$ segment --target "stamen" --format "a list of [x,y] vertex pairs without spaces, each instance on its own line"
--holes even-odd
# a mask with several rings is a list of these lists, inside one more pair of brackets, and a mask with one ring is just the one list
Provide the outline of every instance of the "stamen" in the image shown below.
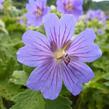
[[64,5],[65,10],[70,11],[72,11],[74,8],[70,0],[69,0],[67,4]]
[[39,7],[38,6],[36,12],[35,12],[37,17],[40,17],[43,13],[42,9]]
[[70,39],[69,41],[68,41],[64,43],[62,48],[66,51],[70,46],[72,42],[71,41]]

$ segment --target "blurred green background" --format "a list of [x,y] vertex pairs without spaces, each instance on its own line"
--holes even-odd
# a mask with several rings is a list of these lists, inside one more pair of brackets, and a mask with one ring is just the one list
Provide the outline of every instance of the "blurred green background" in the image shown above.
[[[3,5],[3,9],[0,10],[0,109],[109,109],[109,20],[106,21],[106,29],[104,30],[104,34],[101,35],[97,34],[96,41],[96,42],[100,47],[103,53],[102,57],[96,61],[88,65],[93,69],[93,70],[95,74],[95,78],[91,81],[88,83],[84,85],[83,91],[79,95],[75,97],[70,94],[63,86],[63,88],[60,95],[55,101],[45,100],[39,92],[35,92],[30,90],[26,88],[25,83],[28,77],[32,70],[32,68],[23,65],[17,62],[16,55],[17,50],[21,47],[23,46],[22,39],[21,41],[22,35],[27,29],[23,20],[26,20],[23,16],[26,11],[25,8],[26,0],[5,0],[4,4]],[[109,1],[98,2],[94,2],[90,0],[84,0],[84,12],[87,12],[88,9],[102,9],[105,13],[105,14],[109,16]],[[94,28],[95,31],[101,26],[102,29],[104,29],[104,25],[99,25],[98,21],[90,21],[87,25],[81,20],[77,25],[76,32],[77,34],[84,30],[85,28],[90,27]],[[55,5],[55,0],[48,0],[48,5]],[[42,28],[34,28],[38,31],[42,32]]]

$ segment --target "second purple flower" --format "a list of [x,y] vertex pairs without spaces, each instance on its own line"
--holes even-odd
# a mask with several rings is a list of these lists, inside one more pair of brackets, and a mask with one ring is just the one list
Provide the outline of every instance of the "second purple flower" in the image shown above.
[[71,14],[77,17],[78,18],[81,14],[82,16],[83,10],[82,6],[83,4],[83,0],[57,0],[57,4],[56,2],[57,6],[57,10],[62,13],[65,14]]
[[50,9],[51,8],[47,7],[46,2],[47,4],[47,0],[29,0],[29,4],[28,2],[26,6],[27,12],[26,16],[27,20],[27,25],[30,26],[40,26],[42,23],[44,16],[49,13]]

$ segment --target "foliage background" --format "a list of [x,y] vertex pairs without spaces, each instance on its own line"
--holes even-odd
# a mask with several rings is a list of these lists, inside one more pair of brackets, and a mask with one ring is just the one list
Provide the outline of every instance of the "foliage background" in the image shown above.
[[[4,6],[4,10],[0,10],[0,109],[108,109],[109,105],[109,21],[107,21],[107,27],[104,34],[102,35],[97,35],[96,41],[99,45],[103,52],[103,56],[98,60],[94,62],[91,64],[89,64],[95,73],[95,78],[91,81],[88,83],[84,85],[84,88],[80,95],[79,95],[75,97],[70,94],[66,89],[64,86],[59,97],[55,100],[54,101],[46,100],[45,100],[39,92],[35,92],[30,90],[26,88],[25,83],[28,77],[32,70],[32,68],[19,64],[16,59],[16,53],[19,48],[23,46],[21,39],[22,35],[26,30],[26,29],[25,25],[21,25],[19,22],[20,18],[25,12],[25,6],[26,0],[5,0]],[[97,6],[100,6],[106,9],[106,14],[109,10],[109,7],[104,6],[105,3],[109,5],[109,2],[103,2],[98,4],[94,3],[93,4],[91,0],[87,0],[83,2],[85,3],[84,8],[85,12],[89,7],[97,8]],[[86,25],[82,22],[79,23],[77,27],[76,32],[79,33],[85,29],[87,27],[99,28],[98,27],[98,23],[93,21],[88,25]],[[55,0],[48,0],[48,5],[55,4]],[[43,31],[40,29],[38,29],[38,31]],[[98,5],[101,4],[103,5]]]

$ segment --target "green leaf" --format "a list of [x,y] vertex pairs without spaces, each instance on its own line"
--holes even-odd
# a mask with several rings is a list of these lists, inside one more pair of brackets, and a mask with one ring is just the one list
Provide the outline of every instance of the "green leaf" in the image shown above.
[[47,4],[50,6],[51,5],[55,5],[56,4],[56,0],[47,0]]
[[0,21],[0,32],[2,32],[6,34],[8,34],[8,31],[6,30],[4,22],[1,20]]
[[103,75],[103,79],[107,80],[108,82],[109,80],[109,73],[105,73],[107,74]]
[[6,99],[10,100],[8,99],[10,99],[18,93],[24,90],[25,89],[21,89],[21,87],[11,83],[7,80],[2,81],[1,79],[0,81],[0,96],[5,98]]
[[28,90],[25,91],[20,93],[13,98],[13,101],[15,101],[15,105],[14,105],[9,109],[45,109],[44,106],[45,108],[45,104],[44,100],[39,92]]
[[71,106],[72,102],[66,97],[61,97],[63,96],[59,97],[55,100],[53,101],[47,100],[46,102],[46,106],[45,104],[46,108],[44,109],[71,109]]
[[27,72],[21,71],[14,71],[11,78],[10,79],[11,82],[18,85],[25,85],[26,81],[28,77],[26,73]]
[[2,98],[0,96],[0,109],[6,109],[3,104]]
[[109,87],[109,81],[107,82],[105,82],[104,85],[108,87]]

